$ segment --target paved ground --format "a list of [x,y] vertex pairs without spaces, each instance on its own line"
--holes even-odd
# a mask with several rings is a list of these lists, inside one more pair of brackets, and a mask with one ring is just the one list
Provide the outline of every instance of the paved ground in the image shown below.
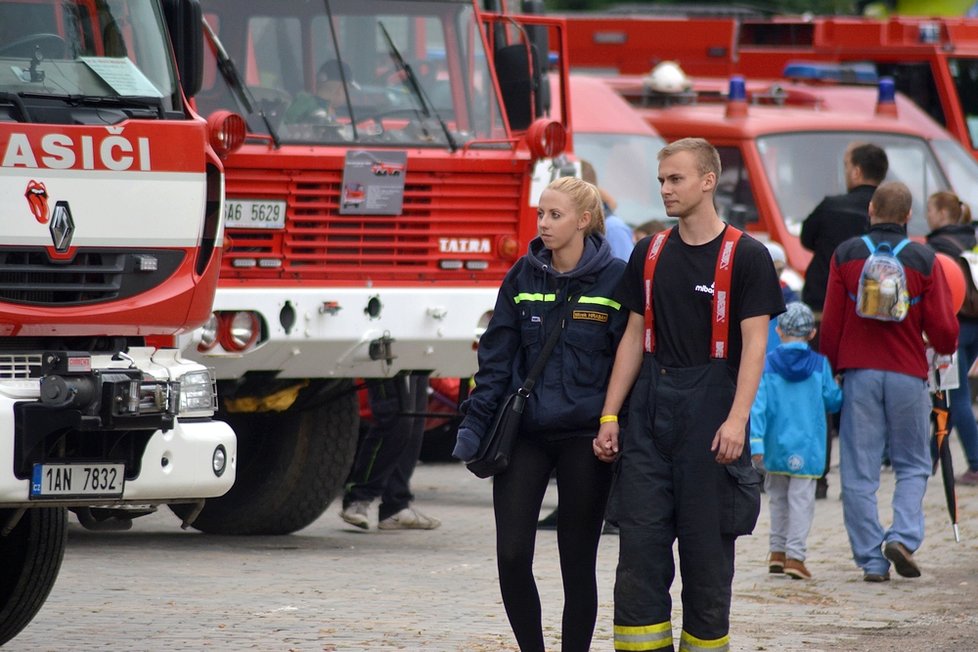
[[[55,591],[35,621],[6,648],[13,651],[124,650],[233,650],[362,651],[385,650],[480,651],[515,650],[496,586],[489,482],[473,478],[461,465],[420,465],[414,481],[420,507],[445,521],[441,529],[430,532],[360,532],[344,526],[335,506],[302,533],[285,537],[224,538],[182,531],[169,511],[141,519],[129,533],[91,533],[73,523],[65,562]],[[851,561],[842,521],[835,471],[828,500],[818,502],[808,564],[816,579],[805,582],[766,573],[767,527],[766,503],[755,536],[740,539],[734,594],[732,637],[734,650],[975,650],[978,642],[978,488],[959,488],[962,543],[953,542],[939,477],[931,479],[926,502],[928,537],[918,555],[924,577],[878,585],[864,583]],[[549,647],[559,651],[560,590],[554,532],[539,533],[537,570]],[[601,602],[594,650],[611,650],[612,590],[618,538],[606,535],[602,540],[599,563]],[[884,490],[892,487],[892,474],[884,474]],[[544,504],[547,510],[556,503],[552,493]],[[676,608],[675,631],[679,631],[681,616]]]

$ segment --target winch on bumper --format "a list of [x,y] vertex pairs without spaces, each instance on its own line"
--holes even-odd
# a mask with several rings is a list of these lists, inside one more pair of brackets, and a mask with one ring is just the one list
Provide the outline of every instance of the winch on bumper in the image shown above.
[[[0,504],[117,505],[186,502],[223,495],[234,484],[237,442],[229,425],[212,419],[216,405],[215,382],[207,369],[173,355],[147,348],[109,356],[92,356],[86,353],[52,352],[0,357],[0,363],[9,370],[0,370],[0,431],[14,434],[0,450]],[[10,373],[7,359],[16,358],[18,373]]]

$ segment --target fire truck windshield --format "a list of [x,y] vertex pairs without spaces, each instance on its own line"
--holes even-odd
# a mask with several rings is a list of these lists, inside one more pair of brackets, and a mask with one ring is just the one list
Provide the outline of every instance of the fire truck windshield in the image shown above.
[[[112,112],[104,113],[105,108],[142,110],[140,117],[152,117],[162,110],[180,109],[179,95],[169,42],[158,4],[138,0],[13,0],[0,3],[0,92],[21,98],[29,115],[52,120],[62,120],[58,106],[71,105],[77,119],[79,107],[98,107],[100,121],[115,122]],[[119,110],[118,121],[134,114]],[[125,98],[137,98],[131,104]]]
[[574,133],[574,148],[578,157],[589,162],[599,171],[598,184],[616,200],[615,214],[629,224],[640,224],[652,219],[667,220],[657,180],[657,155],[660,149],[665,146],[665,141],[658,136],[622,135],[607,133]]
[[842,162],[845,149],[851,142],[871,142],[886,150],[889,162],[887,181],[901,181],[909,187],[913,197],[912,217],[907,229],[910,235],[921,236],[927,234],[926,213],[926,200],[932,192],[952,189],[973,206],[978,185],[978,164],[950,141],[935,142],[933,150],[929,142],[917,137],[886,133],[850,132],[808,132],[764,136],[757,139],[757,148],[763,163],[768,182],[775,196],[782,216],[790,233],[799,235],[803,221],[826,195],[846,193]]
[[[479,139],[498,139],[507,137],[473,6],[463,1],[329,0],[312,4],[303,0],[203,0],[205,16],[242,78],[257,107],[247,118],[251,133],[268,134],[268,128],[257,112],[261,111],[283,143],[339,143],[357,142],[446,147]],[[205,115],[219,108],[250,113],[239,105],[226,77],[218,73],[212,49],[207,49],[204,88],[197,98],[198,109]]]

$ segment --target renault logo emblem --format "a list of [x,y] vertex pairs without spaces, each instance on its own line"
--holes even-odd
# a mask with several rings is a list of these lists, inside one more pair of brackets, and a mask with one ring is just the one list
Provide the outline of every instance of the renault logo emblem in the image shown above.
[[55,249],[59,253],[63,253],[67,252],[71,244],[74,228],[74,224],[69,205],[67,201],[58,201],[55,206],[50,222],[50,231]]

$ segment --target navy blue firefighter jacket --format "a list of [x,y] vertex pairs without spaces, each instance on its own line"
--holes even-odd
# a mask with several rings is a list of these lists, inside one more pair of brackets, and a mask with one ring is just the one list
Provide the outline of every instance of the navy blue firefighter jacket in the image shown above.
[[616,350],[628,318],[628,311],[611,298],[625,267],[624,262],[614,257],[610,246],[602,235],[592,234],[586,238],[584,252],[576,268],[570,272],[558,273],[550,265],[551,253],[538,237],[530,243],[527,254],[518,260],[504,278],[498,294],[493,316],[479,342],[478,355],[479,368],[475,378],[475,387],[462,409],[466,414],[460,427],[470,429],[481,438],[491,424],[496,409],[506,396],[519,388],[544,346],[551,328],[558,327],[568,299],[577,302],[567,315],[565,329],[552,352],[527,402],[521,425],[521,435],[552,440],[575,436],[593,437],[597,431],[606,389]]

